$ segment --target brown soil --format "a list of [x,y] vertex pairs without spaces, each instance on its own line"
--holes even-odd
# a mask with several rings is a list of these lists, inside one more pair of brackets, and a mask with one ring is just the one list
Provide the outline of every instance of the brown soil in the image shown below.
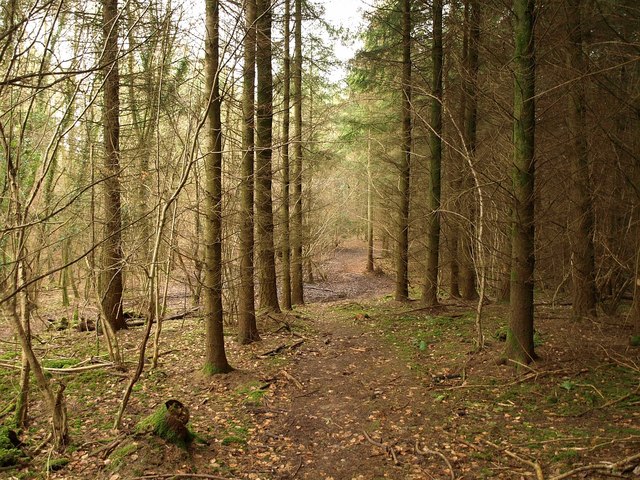
[[[536,327],[544,342],[537,348],[542,359],[527,370],[495,365],[503,344],[491,338],[484,352],[472,355],[473,306],[449,302],[437,311],[422,311],[417,304],[399,304],[381,297],[392,290],[393,281],[386,275],[364,273],[365,245],[352,241],[339,250],[325,266],[326,281],[306,289],[308,305],[292,314],[261,318],[262,342],[244,347],[228,340],[228,357],[237,370],[227,375],[204,378],[198,371],[202,362],[203,324],[197,319],[165,323],[160,369],[146,370],[135,391],[125,417],[125,436],[109,430],[127,378],[113,371],[99,371],[80,380],[68,379],[67,400],[74,444],[67,456],[71,463],[50,478],[103,478],[112,480],[142,478],[204,478],[357,480],[392,479],[451,479],[450,462],[456,479],[500,478],[505,479],[535,478],[531,462],[540,462],[546,477],[597,461],[617,461],[640,451],[640,422],[638,384],[639,351],[627,347],[628,325],[615,318],[577,324],[569,320],[566,309],[538,305]],[[189,407],[192,427],[208,444],[195,443],[188,453],[149,436],[134,434],[135,424],[168,398],[177,398]],[[71,332],[39,339],[58,357],[77,357],[94,343],[93,334]],[[32,412],[35,418],[29,441],[35,445],[48,430],[43,404],[35,400]],[[489,334],[505,321],[507,308],[492,304],[487,307],[485,331]],[[121,333],[122,343],[132,361],[138,348],[140,328]],[[49,453],[45,451],[23,469],[27,479],[40,477]],[[0,381],[17,378],[13,372],[0,370]],[[579,478],[610,478],[591,471]],[[630,470],[617,473],[625,478],[636,478]]]
[[305,285],[305,299],[306,303],[331,302],[346,299],[355,300],[365,298],[373,299],[384,295],[392,291],[394,283],[393,279],[383,273],[379,268],[374,272],[366,272],[366,246],[361,241],[351,240],[342,244],[334,250],[329,258],[323,263],[321,271],[322,281]]

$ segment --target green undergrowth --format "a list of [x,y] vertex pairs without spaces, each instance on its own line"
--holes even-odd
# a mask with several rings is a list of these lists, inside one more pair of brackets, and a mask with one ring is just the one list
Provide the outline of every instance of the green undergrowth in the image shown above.
[[109,467],[111,471],[116,471],[121,467],[126,464],[127,457],[128,457],[135,453],[139,448],[138,442],[132,442],[121,446],[112,452],[109,457],[111,461]]
[[418,312],[402,314],[386,313],[373,317],[377,320],[376,325],[382,332],[383,337],[397,352],[400,357],[414,370],[421,372],[431,371],[433,367],[433,357],[446,356],[448,367],[453,367],[464,360],[464,356],[469,349],[473,338],[474,326],[472,314],[464,314],[453,317],[445,315],[431,315]]
[[261,404],[264,397],[267,393],[268,384],[266,385],[263,383],[256,381],[252,381],[240,387],[236,390],[236,394],[242,404],[250,406],[257,406]]
[[0,467],[10,467],[18,464],[24,456],[23,452],[18,448],[11,439],[13,433],[15,441],[15,433],[9,428],[5,426],[0,426]]
[[246,445],[249,435],[249,430],[247,426],[233,423],[225,429],[224,435],[221,441],[222,445],[228,446],[231,445]]

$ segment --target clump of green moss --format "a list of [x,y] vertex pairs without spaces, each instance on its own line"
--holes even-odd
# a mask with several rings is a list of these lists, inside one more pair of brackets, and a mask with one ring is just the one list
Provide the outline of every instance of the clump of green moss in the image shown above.
[[187,449],[196,438],[196,434],[188,428],[189,414],[188,409],[180,402],[176,400],[169,400],[158,407],[156,411],[138,423],[136,430],[139,432],[149,432],[183,449]]
[[54,472],[57,471],[61,470],[68,464],[70,460],[68,458],[62,457],[60,458],[52,459],[47,462],[47,470]]
[[24,455],[18,447],[19,442],[14,431],[4,426],[0,428],[0,467],[10,467],[18,464],[20,458]]

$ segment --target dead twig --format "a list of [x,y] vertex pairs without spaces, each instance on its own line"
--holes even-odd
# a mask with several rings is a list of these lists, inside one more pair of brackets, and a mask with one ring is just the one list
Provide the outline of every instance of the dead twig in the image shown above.
[[[620,470],[625,471],[634,467],[636,463],[640,464],[640,453],[637,453],[614,463],[607,462],[603,462],[586,465],[579,467],[559,475],[553,477],[549,480],[562,480],[570,477],[578,473],[593,471],[600,471],[608,474],[612,474]],[[630,468],[623,468],[628,467]]]
[[[48,367],[44,367],[43,370],[50,373],[63,374],[69,374],[85,372],[87,371],[105,368],[109,368],[114,366],[114,364],[110,362],[108,363],[99,364],[93,365],[87,365],[79,367],[59,368]],[[17,369],[18,370],[22,370],[23,367],[21,365],[3,362],[0,362],[1,367]]]
[[285,350],[294,350],[304,343],[304,339],[295,342],[291,344],[282,344],[275,348],[258,355],[257,357],[262,359],[277,355],[278,354]]
[[291,479],[295,478],[299,472],[302,467],[303,463],[303,460],[301,455],[299,459],[300,460],[298,465],[296,469],[293,473],[291,477]]
[[512,452],[494,443],[487,440],[482,440],[487,444],[499,451],[503,452],[510,457],[533,468],[536,474],[537,480],[545,480],[543,472],[541,467],[539,463],[523,458]]
[[449,460],[444,454],[437,450],[431,450],[427,448],[421,450],[419,447],[419,443],[417,439],[415,445],[415,450],[417,454],[424,455],[430,454],[439,456],[446,464],[449,470],[450,474],[452,480],[455,480],[455,474],[452,466]]
[[384,450],[386,454],[390,456],[393,459],[394,465],[398,466],[401,464],[398,460],[397,456],[393,447],[385,443],[381,443],[374,440],[368,435],[366,431],[363,431],[363,433],[368,442],[375,446]]
[[288,372],[285,370],[281,370],[281,373],[289,380],[294,383],[297,388],[301,390],[304,388],[303,384],[292,375]]
[[640,390],[640,383],[633,391],[616,399],[614,399],[602,405],[598,406],[592,407],[584,411],[574,415],[576,417],[581,417],[593,411],[607,408],[623,401],[637,394]]
[[228,477],[224,477],[216,475],[206,474],[195,474],[191,473],[187,474],[181,474],[176,473],[172,474],[150,474],[137,477],[133,477],[133,480],[142,480],[165,479],[203,479],[224,480],[228,480]]
[[105,459],[110,455],[125,438],[125,435],[120,435],[109,443],[98,448],[92,452],[91,451],[91,456],[96,456],[100,455],[100,458]]

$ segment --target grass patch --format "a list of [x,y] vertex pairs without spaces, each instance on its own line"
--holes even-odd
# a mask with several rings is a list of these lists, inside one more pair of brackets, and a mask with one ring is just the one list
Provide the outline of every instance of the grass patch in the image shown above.
[[238,445],[246,445],[249,432],[247,428],[243,426],[237,425],[233,425],[227,429],[221,443],[226,446],[235,444]]
[[256,381],[253,381],[241,387],[236,390],[236,394],[241,398],[241,402],[246,405],[255,406],[260,405],[264,396],[266,395],[268,386]]
[[112,471],[118,469],[124,462],[125,458],[132,454],[136,452],[139,448],[137,443],[130,443],[116,449],[111,453],[110,457],[111,463],[110,468]]
[[46,359],[42,361],[42,366],[45,368],[65,368],[72,367],[78,364],[80,362],[76,359],[68,358],[58,358],[56,359]]

